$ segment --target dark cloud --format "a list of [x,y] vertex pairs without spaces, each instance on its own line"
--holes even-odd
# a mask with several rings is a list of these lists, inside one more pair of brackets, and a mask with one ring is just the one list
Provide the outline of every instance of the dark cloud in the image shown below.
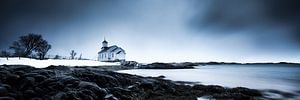
[[[283,55],[297,55],[299,47],[300,35],[299,21],[300,17],[299,0],[132,0],[128,1],[122,0],[0,0],[0,50],[7,48],[12,42],[25,33],[39,33],[53,45],[51,52],[64,54],[68,55],[71,48],[83,52],[92,57],[98,52],[98,46],[104,36],[108,37],[110,41],[120,43],[127,50],[129,55],[136,55],[132,58],[143,58],[145,52],[140,50],[147,49],[153,53],[152,57],[156,58],[160,57],[166,52],[172,55],[174,53],[202,58],[198,56],[216,58],[228,53],[227,55],[246,56],[242,54],[266,54],[257,49],[265,48],[270,45],[282,48]],[[194,47],[194,49],[185,49],[192,52],[185,54],[186,51],[180,51],[183,46],[188,47]],[[267,49],[272,52],[279,49]],[[174,49],[166,50],[166,46]],[[288,50],[296,52],[287,53]],[[299,46],[290,45],[294,43]],[[179,44],[178,41],[184,41]]]
[[[0,3],[0,23],[1,21],[0,28],[1,26],[0,33],[0,40],[5,41],[12,40],[18,36],[27,32],[33,32],[35,31],[31,29],[38,28],[45,28],[46,26],[50,26],[54,28],[59,27],[61,23],[67,22],[68,20],[74,16],[78,16],[75,14],[83,7],[79,5],[84,5],[84,2],[73,0],[72,4],[66,0],[57,1],[53,0],[1,0]],[[8,42],[2,42],[1,41],[1,46],[3,45],[7,46]],[[19,31],[22,30],[22,32]]]
[[[258,34],[256,33],[264,34],[268,34],[269,38],[273,38],[272,33],[269,32],[265,33],[260,33],[260,31],[271,30],[269,31],[276,30],[286,30],[282,34],[287,34],[290,38],[296,40],[300,43],[300,12],[300,0],[211,0],[207,6],[206,11],[198,13],[191,21],[194,28],[199,29],[211,28],[223,31],[224,32],[215,32],[218,33],[231,33],[225,31],[234,31],[253,30],[252,34]],[[201,1],[197,3],[202,3]]]
[[[25,33],[36,33],[51,36],[59,35],[62,33],[55,32],[64,28],[72,26],[86,26],[92,19],[95,24],[100,19],[104,19],[98,23],[103,23],[110,18],[116,14],[115,12],[119,12],[118,14],[124,16],[130,14],[123,14],[126,12],[126,8],[119,7],[121,6],[123,1],[115,0],[87,0],[89,1],[83,0],[1,0],[0,3],[0,40],[1,40],[0,44],[1,48],[7,47],[8,44],[10,44],[11,40],[15,40],[19,36],[23,35]],[[67,33],[69,35],[73,35],[75,36],[79,34],[71,33]],[[120,12],[120,9],[124,9],[124,12]]]

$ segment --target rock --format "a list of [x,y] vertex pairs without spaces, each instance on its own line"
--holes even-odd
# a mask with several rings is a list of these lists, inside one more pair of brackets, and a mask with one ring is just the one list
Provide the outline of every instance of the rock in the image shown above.
[[186,68],[184,69],[195,68],[192,66],[197,66],[200,64],[188,62],[184,62],[182,63],[172,63],[172,65],[178,68]]
[[195,68],[190,65],[181,64],[177,64],[163,63],[151,63],[153,64],[142,65],[138,67],[141,69],[188,69]]
[[88,100],[92,100],[97,99],[95,100],[99,99],[103,99],[103,97],[97,96],[96,93],[93,92],[93,91],[85,89],[81,89],[78,93],[78,95],[81,99]]
[[157,77],[160,78],[162,79],[167,77],[164,77],[166,76],[161,75]]
[[27,90],[23,93],[27,96],[25,97],[34,97],[36,94],[34,90]]
[[7,83],[15,85],[19,83],[19,80],[20,76],[18,75],[9,73],[7,76],[6,81]]
[[237,93],[239,93],[250,96],[262,96],[262,95],[258,90],[250,89],[242,87],[235,87],[237,88],[232,88],[231,91]]
[[157,89],[157,87],[156,83],[158,83],[156,80],[152,79],[142,79],[140,86],[140,88],[150,89],[155,90],[153,89]]
[[67,91],[66,94],[66,99],[69,100],[81,100],[79,96],[78,96],[76,91]]
[[26,73],[23,71],[17,71],[13,73],[16,74],[20,76],[24,75]]
[[105,88],[106,87],[114,87],[119,85],[119,83],[117,79],[109,75],[94,73],[96,72],[86,71],[74,71],[76,72],[72,73],[74,77],[78,78],[84,81],[93,82],[100,86]]
[[64,100],[62,99],[66,98],[66,93],[62,92],[59,92],[53,96],[49,97],[53,100]]
[[0,86],[4,87],[9,90],[11,89],[11,86],[7,84],[1,84],[0,82]]
[[10,97],[0,97],[0,100],[16,100],[14,98]]
[[138,62],[134,61],[125,61],[121,62],[121,65],[128,67],[133,67],[138,66]]
[[[42,69],[34,68],[29,66],[13,65],[7,65],[5,66],[0,66],[0,100],[4,99],[7,100],[25,100],[29,99],[36,100],[40,100],[44,99],[49,100],[53,99],[56,100],[106,100],[119,100],[117,99],[126,100],[154,100],[158,99],[169,100],[195,99],[202,96],[208,96],[212,99],[251,99],[262,96],[260,92],[256,90],[241,87],[233,88],[226,88],[215,85],[197,85],[191,86],[164,79],[164,76],[156,77],[145,77],[134,75],[98,70],[101,67],[93,68],[87,67],[73,68],[71,69],[65,66],[52,66]],[[154,63],[149,66],[154,66],[159,68],[164,67],[164,68],[180,66],[192,66],[189,64],[177,65],[165,63]]]
[[0,85],[0,96],[4,96],[7,95],[8,91],[5,87]]
[[34,77],[35,81],[38,82],[45,81],[43,80],[47,79],[47,77],[42,75],[37,75],[35,76]]
[[115,97],[111,94],[109,94],[105,96],[104,99],[107,100],[119,100],[119,99]]
[[220,93],[225,92],[225,88],[221,87],[222,86],[212,85],[206,85],[208,86],[202,85],[196,85],[191,88],[198,90],[199,90],[210,93]]
[[20,88],[21,90],[25,90],[29,87],[32,87],[34,85],[35,81],[36,80],[32,77],[24,77],[26,78],[22,79],[20,85],[21,83]]
[[124,89],[119,87],[115,87],[108,90],[113,94],[113,95],[118,97],[119,99],[124,100],[131,100],[135,98],[135,92],[133,92],[127,89]]
[[91,91],[97,95],[99,97],[103,97],[101,98],[105,97],[106,94],[107,96],[107,91],[104,89],[100,88],[97,84],[89,82],[85,82],[83,81],[79,83],[78,87],[81,89],[87,89]]
[[30,100],[44,100],[41,98],[35,97]]
[[43,69],[53,70],[66,71],[70,71],[70,68],[66,66],[57,66],[51,65]]

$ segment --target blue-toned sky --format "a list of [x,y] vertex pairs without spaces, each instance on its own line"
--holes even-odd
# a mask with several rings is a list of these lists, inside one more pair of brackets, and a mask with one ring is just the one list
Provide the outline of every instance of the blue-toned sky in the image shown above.
[[110,45],[117,45],[125,49],[127,60],[135,60],[141,62],[172,62],[195,61],[215,61],[238,62],[276,62],[281,61],[300,62],[300,0],[0,0],[0,49],[5,50],[20,36],[29,33],[36,33],[41,34],[53,47],[48,53],[52,55],[60,54],[58,55],[68,56],[70,51],[74,50],[86,58],[96,59],[97,53],[100,49],[104,36]]

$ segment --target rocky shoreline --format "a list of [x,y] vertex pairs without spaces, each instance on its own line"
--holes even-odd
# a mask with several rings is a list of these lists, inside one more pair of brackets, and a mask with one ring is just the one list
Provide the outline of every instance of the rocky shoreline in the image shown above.
[[139,69],[193,69],[195,65],[196,66],[199,64],[189,63],[150,63],[152,64],[142,65],[138,66]]
[[50,66],[46,68],[37,68],[21,65],[2,65],[0,68],[0,100],[4,99],[7,100],[25,100],[29,99],[38,100],[63,100],[67,99],[78,100],[82,99],[87,100],[195,100],[199,97],[203,97],[211,99],[250,99],[258,99],[262,98],[262,94],[260,91],[243,87],[229,88],[213,85],[184,85],[184,82],[175,82],[170,80],[162,79],[165,77],[145,77],[134,75],[118,73],[112,71],[108,71],[98,67],[72,67],[72,68],[64,66]]

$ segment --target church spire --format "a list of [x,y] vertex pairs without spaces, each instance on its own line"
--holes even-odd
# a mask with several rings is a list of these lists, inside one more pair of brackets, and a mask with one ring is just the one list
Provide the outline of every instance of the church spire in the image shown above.
[[106,40],[104,36],[104,41],[102,43],[102,48],[104,48],[108,46],[108,42]]

